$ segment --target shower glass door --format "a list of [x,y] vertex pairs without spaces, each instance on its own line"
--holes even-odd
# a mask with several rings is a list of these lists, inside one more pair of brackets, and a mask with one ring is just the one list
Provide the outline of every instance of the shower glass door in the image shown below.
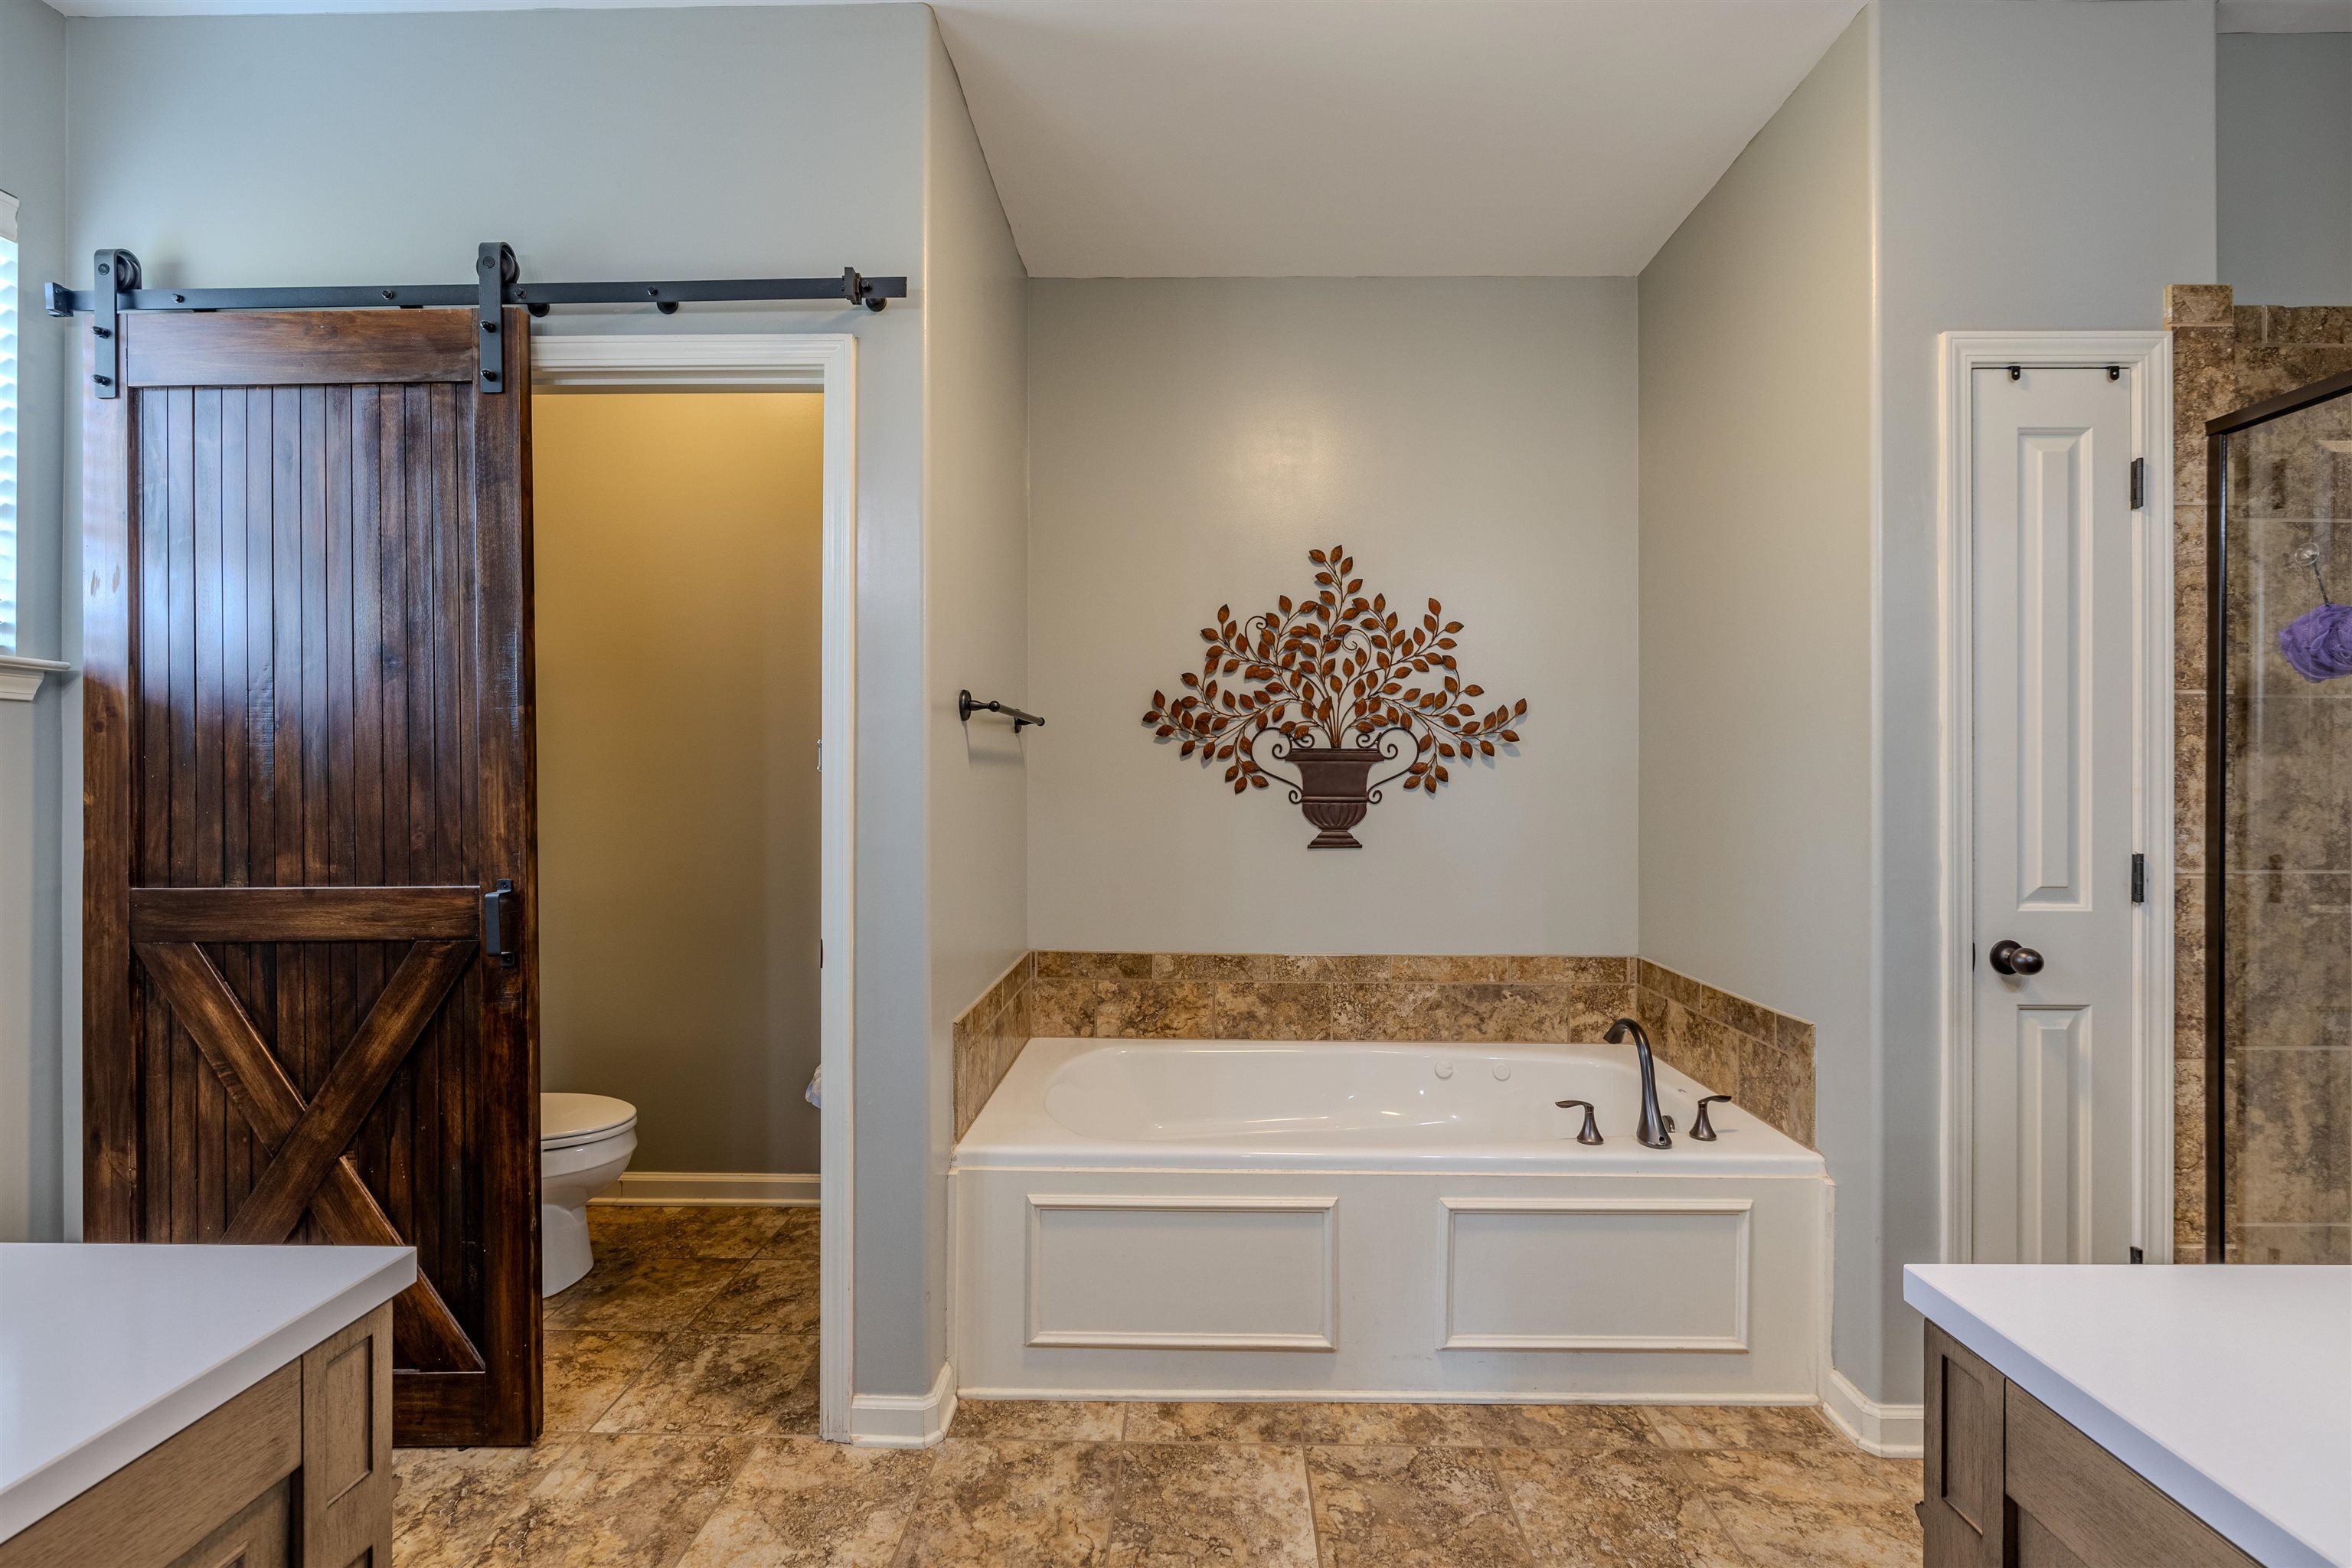
[[2207,973],[2207,1226],[2209,1258],[2245,1263],[2352,1263],[2352,376],[2338,377],[2216,420],[2210,427],[2209,687],[2205,911]]

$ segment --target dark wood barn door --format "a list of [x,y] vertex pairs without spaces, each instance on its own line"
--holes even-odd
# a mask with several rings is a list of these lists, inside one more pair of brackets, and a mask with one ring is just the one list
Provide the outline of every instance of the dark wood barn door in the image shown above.
[[[540,1427],[538,1150],[527,325],[521,310],[504,311],[505,393],[477,392],[478,326],[468,311],[124,313],[114,342],[89,337],[90,375],[116,375],[121,395],[86,395],[85,1226],[92,1241],[412,1244],[421,1278],[395,1304],[395,1429],[403,1444],[525,1444]],[[494,923],[484,903],[503,879],[513,885]]]

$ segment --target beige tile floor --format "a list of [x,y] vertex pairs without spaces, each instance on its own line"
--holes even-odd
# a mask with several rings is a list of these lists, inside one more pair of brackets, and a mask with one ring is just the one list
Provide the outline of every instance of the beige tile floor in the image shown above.
[[1850,1447],[1811,1410],[1769,1407],[964,1403],[946,1443],[922,1452],[848,1448],[816,1441],[817,1232],[814,1209],[596,1209],[597,1268],[547,1306],[547,1433],[533,1449],[401,1450],[396,1563],[404,1568],[731,1568],[1062,1564],[1134,1568],[1210,1563],[1228,1568],[1867,1568],[1919,1563],[1917,1462],[1873,1459]]

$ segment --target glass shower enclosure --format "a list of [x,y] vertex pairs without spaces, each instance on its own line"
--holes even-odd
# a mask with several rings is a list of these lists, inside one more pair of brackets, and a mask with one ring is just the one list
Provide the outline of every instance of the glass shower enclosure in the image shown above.
[[2204,845],[2206,1246],[2210,1262],[2352,1263],[2352,374],[2242,409],[2209,423],[2207,738]]

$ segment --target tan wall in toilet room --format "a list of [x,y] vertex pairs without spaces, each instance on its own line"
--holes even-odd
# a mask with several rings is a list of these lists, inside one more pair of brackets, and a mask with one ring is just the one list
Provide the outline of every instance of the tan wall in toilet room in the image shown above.
[[820,396],[798,392],[541,395],[534,406],[542,1086],[613,1095],[639,1107],[637,1171],[814,1172],[818,1168],[819,1117],[801,1095],[818,1061],[818,773],[822,458]]

